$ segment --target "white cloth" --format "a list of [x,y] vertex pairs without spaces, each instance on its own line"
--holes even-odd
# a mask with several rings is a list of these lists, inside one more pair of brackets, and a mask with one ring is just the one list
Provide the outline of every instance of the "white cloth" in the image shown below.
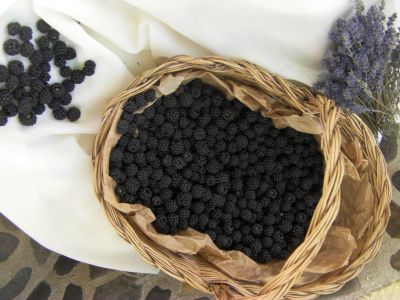
[[[75,48],[78,54],[78,65],[91,57],[97,64],[96,73],[73,91],[73,103],[82,109],[82,118],[76,123],[55,121],[48,111],[39,117],[37,126],[29,128],[22,127],[15,118],[10,119],[8,126],[0,128],[0,212],[40,243],[49,249],[78,260],[107,268],[146,273],[153,273],[158,271],[144,262],[132,247],[120,238],[108,222],[97,201],[93,191],[90,150],[94,135],[97,131],[105,104],[128,85],[133,75],[153,66],[156,58],[184,54],[195,56],[214,54],[234,58],[243,58],[289,78],[311,84],[320,71],[320,60],[328,41],[327,35],[335,19],[349,13],[353,0],[320,1],[316,0],[274,0],[270,1],[254,0],[172,0],[166,1],[138,0],[0,0],[0,42],[6,39],[5,27],[8,22],[16,21],[33,26],[39,15],[59,31],[63,39]],[[393,0],[387,4],[390,11],[399,10],[400,0]],[[9,59],[0,53],[0,63],[5,63]],[[53,78],[58,79],[55,72]]]

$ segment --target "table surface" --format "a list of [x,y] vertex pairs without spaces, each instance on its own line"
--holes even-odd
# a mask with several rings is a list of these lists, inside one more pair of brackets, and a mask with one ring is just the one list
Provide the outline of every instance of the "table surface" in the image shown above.
[[[212,296],[202,293],[162,273],[156,275],[117,271],[101,268],[76,261],[48,250],[37,243],[25,234],[0,214],[0,270],[4,270],[0,275],[0,299],[77,299],[130,299],[163,300],[168,299],[199,300],[213,299]],[[393,191],[394,197],[392,205],[392,213],[390,221],[381,250],[375,260],[366,266],[359,276],[347,283],[339,292],[319,298],[328,300],[335,299],[345,300],[360,299],[398,299],[400,291],[400,156],[388,163],[388,168],[394,184]],[[393,151],[394,147],[389,142],[389,150]],[[390,152],[386,157],[389,161]]]

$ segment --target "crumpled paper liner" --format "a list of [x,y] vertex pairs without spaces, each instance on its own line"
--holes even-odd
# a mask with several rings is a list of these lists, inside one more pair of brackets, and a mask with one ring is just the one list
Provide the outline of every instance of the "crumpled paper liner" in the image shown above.
[[[373,198],[365,169],[368,162],[363,158],[358,140],[343,143],[342,147],[345,155],[346,170],[341,189],[342,196],[340,212],[334,224],[329,231],[319,252],[306,269],[296,285],[300,285],[314,280],[322,275],[340,268],[348,264],[348,259],[356,248],[356,241],[364,232],[371,214]],[[126,214],[129,221],[134,223],[153,241],[171,251],[186,254],[198,254],[204,259],[235,279],[251,282],[266,282],[274,276],[279,273],[285,261],[277,261],[260,265],[239,251],[224,251],[219,249],[207,235],[190,228],[173,235],[158,234],[151,224],[156,219],[150,209],[139,204],[120,203],[114,192],[115,182],[104,171],[104,199],[117,209]],[[252,87],[230,79],[221,79],[210,73],[202,71],[185,71],[172,75],[166,75],[153,87],[156,91],[158,97],[172,93],[182,84],[198,78],[220,90],[230,100],[235,98],[239,100],[252,110],[260,110],[263,116],[271,118],[277,128],[291,127],[299,131],[314,135],[318,142],[325,129],[316,114],[294,115],[292,111],[273,98]],[[115,117],[104,147],[103,170],[108,170],[110,151],[117,142],[120,136],[116,131],[116,125],[123,109],[119,109]]]

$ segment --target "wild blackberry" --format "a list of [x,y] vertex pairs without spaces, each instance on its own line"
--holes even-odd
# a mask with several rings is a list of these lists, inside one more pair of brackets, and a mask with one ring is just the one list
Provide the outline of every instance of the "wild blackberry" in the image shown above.
[[25,115],[23,114],[18,114],[18,117],[21,124],[25,126],[34,126],[32,125],[36,124],[37,118],[35,114],[30,113]]
[[190,107],[193,102],[193,98],[191,94],[186,92],[179,95],[179,102],[182,107]]
[[85,74],[80,70],[73,70],[70,75],[70,77],[71,81],[75,84],[78,84],[82,83],[85,79]]
[[168,122],[165,122],[161,128],[161,134],[165,137],[169,137],[173,135],[175,131],[175,128],[173,124]]
[[1,112],[0,113],[0,126],[4,126],[6,125],[8,121],[8,117],[5,113]]
[[19,32],[19,36],[22,41],[28,41],[32,39],[32,29],[30,27],[26,26],[21,26]]
[[53,115],[56,120],[63,120],[65,119],[67,115],[67,111],[64,107],[60,106],[59,106],[53,109]]
[[10,74],[15,75],[19,75],[23,73],[24,71],[24,66],[22,62],[17,60],[13,60],[8,63],[8,70]]
[[19,42],[15,39],[9,39],[4,42],[3,47],[4,51],[6,54],[11,56],[19,54],[20,50],[20,46]]
[[17,76],[11,75],[10,75],[6,81],[5,86],[9,91],[15,91],[19,86],[19,78]]
[[87,60],[86,62],[85,60],[84,66],[82,70],[85,76],[92,76],[95,72],[96,66],[95,62],[91,60]]
[[295,224],[297,225],[294,225],[291,232],[294,237],[303,238],[305,234],[305,231],[303,227],[299,225]]
[[25,98],[19,102],[18,107],[18,113],[23,114],[27,114],[31,113],[32,109],[32,106],[30,102],[27,98]]

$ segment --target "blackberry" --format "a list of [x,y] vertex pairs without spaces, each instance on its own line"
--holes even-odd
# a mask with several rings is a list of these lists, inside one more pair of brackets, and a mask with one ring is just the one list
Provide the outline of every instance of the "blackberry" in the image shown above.
[[179,219],[179,215],[175,214],[169,214],[167,217],[169,224],[173,227],[177,227],[179,223],[180,217]]
[[[61,68],[66,66],[66,61],[64,57],[62,56],[56,56],[54,60],[54,63],[56,67]],[[72,76],[72,71],[71,74]],[[77,83],[79,82],[74,82]],[[82,81],[83,83],[83,80]]]
[[127,178],[124,184],[126,191],[132,194],[136,194],[140,187],[140,183],[139,182],[136,178],[132,177],[128,177],[130,178]]
[[29,114],[32,110],[32,106],[30,102],[26,98],[22,100],[21,101],[18,105],[18,113],[23,114]]
[[124,156],[122,160],[123,164],[130,164],[134,162],[135,158],[134,154],[133,154],[129,152],[124,152]]
[[19,32],[21,28],[21,25],[17,22],[12,22],[7,25],[7,31],[9,35],[13,36],[18,35]]
[[177,104],[177,99],[172,95],[167,95],[169,96],[164,96],[162,99],[162,103],[165,107],[170,108],[172,108],[176,106]]
[[169,137],[173,135],[175,131],[175,128],[173,124],[168,122],[167,122],[165,123],[164,123],[161,129],[161,134],[165,137]]
[[18,114],[18,117],[21,124],[25,126],[32,126],[37,123],[37,118],[35,114],[30,113],[28,114]]
[[80,84],[84,81],[85,77],[85,74],[80,70],[73,70],[70,75],[70,80],[71,78],[72,83],[76,84]]
[[204,129],[202,128],[196,128],[193,133],[193,137],[197,140],[201,140],[205,138],[206,137],[206,133]]
[[303,238],[305,234],[305,231],[303,227],[299,225],[295,224],[297,225],[294,225],[291,232],[294,237],[296,237]]
[[46,49],[42,49],[40,52],[41,54],[41,58],[42,62],[46,62],[48,63],[54,58],[54,54],[52,50],[53,49],[47,48]]
[[75,83],[71,82],[73,81],[69,79],[66,79],[60,83],[63,85],[63,86],[66,92],[70,93],[71,92],[75,89]]
[[261,252],[263,247],[262,248],[262,243],[260,239],[254,239],[250,246],[250,247],[252,251],[252,255],[257,255]]
[[28,42],[23,42],[20,46],[20,54],[25,57],[29,57],[34,51],[34,45],[32,43]]
[[59,83],[55,83],[50,86],[50,90],[53,96],[56,97],[60,97],[64,95],[65,91],[65,90],[62,84]]
[[271,236],[273,235],[274,231],[274,227],[272,226],[264,226],[264,236],[272,237]]
[[28,41],[32,39],[32,29],[30,27],[26,26],[21,26],[19,32],[19,36],[22,41]]
[[[95,62],[91,60],[87,60],[86,62],[85,60],[84,66],[82,70],[85,76],[92,76],[95,72],[96,66]],[[147,101],[151,101],[153,100],[149,100]]]
[[272,256],[268,249],[264,249],[258,254],[257,259],[257,261],[260,263],[265,264],[271,261],[272,260]]
[[39,48],[40,49],[44,49],[49,47],[50,43],[50,41],[48,37],[46,36],[42,36],[40,37],[36,40],[36,44]]
[[148,202],[150,201],[152,196],[152,190],[146,187],[140,187],[138,191],[138,196],[142,201],[146,201]]
[[211,174],[217,174],[222,168],[221,164],[219,163],[215,160],[211,160],[207,165],[206,168],[208,173]]
[[203,213],[199,215],[198,225],[197,223],[197,225],[200,230],[203,230],[207,225],[209,221],[209,217],[205,214]]
[[173,141],[170,145],[170,150],[172,154],[177,155],[182,154],[185,150],[185,149],[184,145],[182,141]]
[[8,117],[13,117],[17,115],[18,111],[17,106],[15,104],[11,103],[3,106],[3,110],[4,114]]
[[58,31],[52,28],[49,28],[47,31],[47,35],[51,42],[54,43],[58,41],[59,39],[59,35],[60,35]]
[[72,71],[72,69],[71,68],[67,66],[64,66],[60,68],[60,75],[65,78],[67,78],[71,75]]
[[67,48],[66,52],[65,57],[67,60],[71,60],[75,58],[76,58],[77,54],[76,56],[76,52],[75,49],[71,48],[72,47],[67,47]]
[[292,224],[288,221],[286,220],[282,220],[279,225],[279,228],[281,232],[286,233],[290,232],[292,228]]
[[176,123],[179,121],[180,117],[179,111],[176,110],[172,108],[170,108],[166,110],[164,116],[166,120],[175,124]]
[[20,46],[19,42],[15,39],[9,39],[5,41],[3,45],[4,52],[8,55],[12,56],[16,55],[20,53]]
[[77,121],[80,117],[81,116],[81,112],[78,108],[74,107],[72,107],[67,110],[67,117],[69,121],[73,122]]
[[5,113],[1,112],[0,113],[0,126],[4,126],[6,125],[8,121],[8,117]]
[[267,192],[267,196],[272,199],[276,199],[278,195],[277,191],[274,189],[269,189]]
[[165,234],[169,233],[169,227],[167,217],[164,215],[159,215],[152,224],[159,233]]
[[256,236],[258,236],[262,234],[263,230],[263,226],[260,224],[254,224],[252,227],[252,233]]
[[18,76],[10,75],[6,81],[5,83],[5,87],[10,91],[15,91],[19,86],[19,78],[17,77]]
[[189,93],[183,93],[179,95],[179,102],[182,107],[189,107],[191,106],[193,102],[193,98],[191,94]]
[[171,185],[171,181],[172,181],[170,177],[168,175],[164,175],[161,179],[159,183],[159,187],[162,188],[166,188],[170,186]]
[[244,194],[245,198],[249,200],[254,200],[256,199],[256,195],[255,191],[251,190],[246,190]]
[[110,168],[109,173],[110,177],[112,177],[115,181],[115,182],[119,184],[123,183],[126,179],[126,175],[118,168]]
[[67,111],[64,107],[60,106],[59,106],[53,109],[53,115],[56,120],[63,120],[65,119],[67,115]]
[[53,98],[51,93],[49,89],[45,88],[47,89],[45,89],[40,92],[39,99],[40,103],[45,104],[49,104]]
[[241,217],[244,221],[248,222],[252,220],[253,216],[252,212],[248,209],[244,209],[242,212]]
[[[33,66],[39,66],[44,60],[43,56],[41,52],[37,50],[35,50],[30,54],[29,59],[30,61]],[[40,74],[41,72],[39,67],[38,70],[39,73],[35,74],[32,71],[31,74],[32,76],[38,77]]]
[[8,70],[10,74],[15,75],[19,75],[23,73],[24,71],[24,66],[22,62],[21,61],[13,60],[8,63]]
[[9,75],[9,71],[7,67],[3,65],[0,65],[0,82],[5,82],[7,79]]

